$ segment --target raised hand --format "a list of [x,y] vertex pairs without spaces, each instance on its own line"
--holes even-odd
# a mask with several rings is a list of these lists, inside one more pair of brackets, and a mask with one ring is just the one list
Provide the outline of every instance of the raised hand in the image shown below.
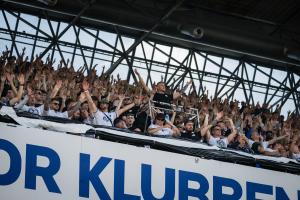
[[119,100],[122,101],[126,98],[124,94],[119,94],[121,95],[118,95]]
[[220,120],[224,115],[224,112],[222,111],[220,112],[218,112],[216,116],[216,120]]
[[85,91],[89,90],[89,85],[88,81],[84,80],[82,83],[82,87],[83,91]]
[[139,76],[140,74],[137,69],[134,69],[135,74]]
[[17,78],[20,84],[23,85],[24,85],[25,81],[25,77],[24,74],[19,74]]
[[62,85],[63,81],[62,83],[62,80],[57,80],[55,85],[54,88],[56,89],[60,89]]
[[33,92],[32,89],[30,85],[27,85],[27,95],[30,96],[34,93]]
[[14,75],[7,73],[6,74],[6,79],[11,83],[13,81]]
[[3,73],[1,76],[1,83],[4,83],[5,79],[6,81],[6,77]]
[[82,102],[86,101],[86,96],[82,91],[79,97],[79,101]]

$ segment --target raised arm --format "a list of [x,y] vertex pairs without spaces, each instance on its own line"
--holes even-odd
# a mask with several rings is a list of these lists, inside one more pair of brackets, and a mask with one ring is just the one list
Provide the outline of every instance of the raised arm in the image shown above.
[[[208,140],[210,137],[209,129],[213,126],[211,125],[209,125],[208,122],[209,115],[207,114],[206,113],[204,123],[200,130],[201,137],[202,137],[206,136]],[[209,134],[208,136],[207,134],[208,134]]]
[[24,88],[24,83],[25,79],[24,74],[20,74],[17,78],[19,82],[19,87],[16,97],[15,97],[9,101],[9,104],[12,106],[16,104],[18,102],[19,102],[22,96]]
[[50,97],[51,99],[55,97],[56,97],[56,96],[62,85],[62,80],[57,80],[55,85],[50,95]]
[[119,95],[119,102],[117,107],[116,110],[120,110],[123,103],[124,98],[125,100],[125,95]]
[[135,103],[132,103],[118,110],[116,110],[117,116],[119,116],[123,113],[135,106]]
[[289,134],[285,133],[287,134],[277,137],[274,137],[272,140],[266,141],[270,144],[268,145],[274,144],[274,143],[287,137],[289,137]]
[[2,74],[1,78],[0,82],[1,80],[0,87],[0,98],[1,96],[3,91],[6,78],[6,77],[7,76],[3,75]]
[[172,116],[170,121],[173,125],[175,120],[176,114],[176,106],[172,106]]
[[227,137],[228,143],[232,142],[234,139],[237,133],[236,127],[235,126],[231,118],[228,118],[229,123],[230,121],[231,130],[231,134]]
[[62,80],[57,80],[55,85],[53,89],[50,94],[48,94],[46,99],[45,102],[44,107],[44,111],[48,111],[49,110],[49,106],[51,99],[55,97],[57,94],[62,85]]
[[42,77],[42,84],[43,90],[47,91],[47,85],[46,80],[46,76],[43,72]]
[[188,87],[192,82],[192,80],[189,80],[184,86],[181,90],[182,93],[184,93]]
[[145,83],[143,79],[137,69],[134,70],[135,73],[138,77],[139,81],[142,85],[143,89],[148,93],[150,92],[150,90]]
[[95,113],[97,111],[97,107],[93,101],[90,94],[89,89],[89,84],[85,79],[82,84],[82,86],[85,96],[87,100],[90,111],[90,112]]
[[6,78],[8,81],[15,96],[16,96],[18,92],[15,86],[13,81],[14,77],[14,76],[8,73],[6,73]]
[[86,95],[83,91],[80,95],[79,99],[76,104],[72,109],[68,111],[68,116],[72,116],[76,111],[80,109],[81,105],[85,100],[86,99]]
[[175,90],[174,89],[173,96],[173,100],[174,100],[178,99],[181,95],[181,93]]

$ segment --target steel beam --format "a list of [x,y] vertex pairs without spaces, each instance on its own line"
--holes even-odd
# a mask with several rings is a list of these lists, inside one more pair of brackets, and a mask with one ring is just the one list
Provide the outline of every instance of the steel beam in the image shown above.
[[168,12],[157,21],[150,30],[146,32],[138,39],[131,45],[125,53],[126,55],[124,55],[119,58],[105,73],[105,76],[107,76],[111,74],[122,61],[125,57],[127,55],[131,53],[130,52],[134,49],[144,40],[154,31],[157,27],[171,15],[184,1],[185,0],[179,0],[176,4],[169,9]]

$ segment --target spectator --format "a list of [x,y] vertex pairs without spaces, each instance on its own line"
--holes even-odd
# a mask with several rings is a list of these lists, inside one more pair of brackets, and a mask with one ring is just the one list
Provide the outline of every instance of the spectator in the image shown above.
[[91,112],[90,120],[92,124],[96,125],[113,126],[113,121],[119,116],[126,111],[132,108],[135,104],[136,103],[132,103],[120,109],[124,96],[120,97],[120,101],[119,105],[116,110],[117,111],[109,112],[109,103],[106,99],[102,99],[99,104],[100,104],[99,107],[101,108],[98,109],[92,99],[89,92],[89,84],[87,81],[83,81],[82,86],[88,102],[90,112]]
[[162,113],[158,113],[155,118],[154,123],[150,125],[148,129],[148,133],[151,135],[158,136],[172,136],[176,137],[179,136],[180,133],[176,126],[173,125],[170,121],[166,121],[165,119],[165,115]]
[[21,101],[14,106],[15,108],[20,110],[22,111],[29,112],[33,114],[40,115],[40,117],[43,113],[44,109],[44,105],[39,103],[41,103],[42,102],[38,100],[40,99],[36,97],[38,95],[34,94],[33,94],[32,90],[29,85],[28,87],[27,85],[27,95],[25,95],[25,96],[22,101]]
[[116,118],[114,121],[114,127],[122,129],[128,129],[128,127],[126,125],[125,121],[121,118]]
[[228,145],[228,147],[238,150],[248,153],[252,154],[253,153],[254,153],[252,149],[251,149],[249,145],[248,138],[243,134],[238,134],[235,140],[236,141],[231,143],[233,144]]
[[126,113],[125,118],[126,125],[131,131],[131,129],[133,126],[134,125],[135,117],[133,113],[129,112],[130,113]]
[[2,103],[8,106],[13,106],[20,101],[21,98],[23,94],[23,91],[25,78],[23,74],[19,74],[17,77],[17,79],[19,83],[19,87],[18,92],[15,86],[13,81],[14,75],[6,73],[6,80],[8,81],[11,88],[12,89],[8,89],[7,92],[6,96],[1,99]]
[[48,116],[58,117],[65,118],[71,118],[74,113],[79,109],[81,105],[84,101],[84,97],[85,98],[83,93],[81,93],[79,100],[72,110],[64,111],[66,112],[61,112],[62,99],[58,97],[56,97],[56,95],[61,87],[62,85],[62,81],[60,80],[58,80],[55,85],[54,88],[51,93],[47,98],[44,105],[44,110],[43,115]]
[[194,131],[194,121],[192,120],[186,120],[184,123],[184,130],[181,131],[181,133],[180,137],[184,139],[190,139],[188,140],[198,141],[202,140],[203,135],[202,137],[200,130],[196,131]]
[[300,138],[298,133],[297,135],[293,135],[295,136],[293,137],[291,143],[289,147],[289,151],[291,155],[291,158],[296,159],[294,160],[300,161],[300,152],[299,148],[300,144]]
[[[137,74],[139,81],[142,85],[144,90],[149,94],[153,93],[153,95],[152,100],[156,102],[154,105],[158,107],[170,109],[171,108],[170,105],[165,105],[167,104],[171,104],[173,100],[174,100],[180,97],[181,96],[180,92],[178,92],[175,90],[172,95],[166,93],[166,86],[164,82],[161,82],[157,83],[157,84],[154,91],[151,91],[146,85],[144,81],[141,76],[137,70],[135,70],[136,75]],[[164,104],[159,104],[161,103],[166,103]]]
[[230,142],[231,143],[233,141],[237,133],[237,132],[233,123],[232,119],[226,119],[230,122],[231,126],[232,133],[227,137],[222,136],[222,131],[220,126],[218,125],[212,126],[211,131],[209,130],[206,131],[205,135],[209,145],[216,146],[223,148],[226,148]]
[[[73,67],[61,63],[54,70],[54,64],[49,58],[43,61],[37,57],[33,62],[29,63],[24,56],[24,51],[19,58],[10,55],[7,50],[0,57],[0,86],[1,104],[12,106],[23,111],[27,111],[35,114],[68,118],[78,120],[95,125],[103,125],[112,126],[114,121],[127,111],[133,115],[124,114],[124,121],[130,130],[141,131],[149,130],[151,135],[171,135],[177,137],[187,138],[197,141],[203,136],[209,144],[224,147],[229,146],[247,152],[251,152],[248,147],[252,147],[258,154],[285,156],[299,160],[299,141],[300,119],[295,112],[289,112],[286,119],[280,115],[280,106],[272,113],[267,104],[261,104],[252,105],[234,100],[209,97],[208,92],[204,86],[204,93],[198,97],[194,91],[185,92],[191,83],[191,80],[182,88],[172,88],[173,92],[167,88],[164,82],[160,82],[154,86],[152,91],[146,86],[139,72],[135,70],[139,80],[140,84],[131,86],[127,81],[121,80],[119,76],[106,79],[102,76],[97,76],[95,67],[89,70],[84,66],[75,71]],[[173,114],[170,122],[158,114],[154,119],[154,123],[149,127],[151,123],[149,99],[165,103],[172,103],[177,105],[177,113]],[[200,132],[194,129],[196,121],[188,122],[189,118],[194,117],[193,111],[199,109]],[[171,106],[155,104],[155,105],[172,110]],[[124,123],[119,120],[118,126],[125,128]],[[235,125],[241,134],[237,135]],[[173,123],[182,130],[175,128]],[[164,112],[169,116],[171,112]],[[83,74],[88,71],[87,77]],[[165,109],[157,110],[159,113]],[[111,103],[115,108],[110,108]]]
[[253,131],[251,137],[251,139],[249,139],[249,145],[253,151],[257,154],[260,154],[272,156],[279,156],[280,154],[279,152],[270,148],[269,149],[269,145],[271,145],[275,143],[275,142],[285,138],[286,137],[288,137],[288,135],[284,135],[273,139],[268,141],[264,141],[263,137],[256,131]]

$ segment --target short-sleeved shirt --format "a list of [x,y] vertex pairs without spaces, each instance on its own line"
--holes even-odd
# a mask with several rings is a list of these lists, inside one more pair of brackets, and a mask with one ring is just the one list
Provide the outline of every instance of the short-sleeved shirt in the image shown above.
[[296,154],[297,153],[293,153],[292,156],[292,158],[300,162],[300,153]]
[[68,117],[68,113],[67,111],[63,112],[55,111],[51,109],[47,110],[49,111],[44,111],[44,115],[47,116],[57,117],[64,118],[68,118],[69,116]]
[[[162,128],[162,129],[154,133],[153,134],[153,135],[162,136],[172,136],[173,134],[173,133],[172,129],[168,128]],[[160,127],[160,126],[153,124],[152,123],[149,127],[149,129],[152,128],[156,128]]]
[[[273,149],[269,148],[268,149],[269,143],[268,141],[264,141],[259,143],[263,144],[262,145],[265,151],[271,152],[275,151]],[[248,139],[250,148],[252,148],[252,145],[256,142],[250,139],[249,140]]]
[[29,106],[25,105],[20,109],[23,111],[30,112],[28,113],[36,114],[42,116],[44,111],[44,105],[41,105],[37,107],[35,106]]
[[211,136],[208,142],[209,145],[213,146],[217,146],[223,148],[227,148],[228,142],[227,138],[221,138],[223,139],[219,138],[216,138],[212,136]]
[[93,115],[93,116],[90,121],[92,122],[90,123],[96,125],[113,126],[113,122],[117,117],[117,113],[115,112],[103,112],[99,110],[97,110]]

